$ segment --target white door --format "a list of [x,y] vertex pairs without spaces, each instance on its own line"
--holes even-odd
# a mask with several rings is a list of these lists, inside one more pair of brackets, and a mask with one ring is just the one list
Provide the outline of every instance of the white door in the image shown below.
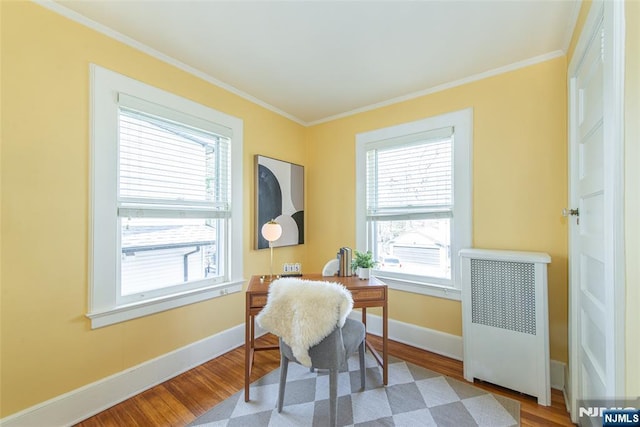
[[570,339],[570,389],[572,420],[578,423],[580,399],[610,399],[624,395],[623,379],[624,301],[622,301],[624,281],[620,274],[623,263],[622,242],[622,140],[621,125],[622,107],[621,77],[618,35],[614,27],[616,2],[594,2],[569,68],[569,115],[570,199],[571,207],[569,251]]

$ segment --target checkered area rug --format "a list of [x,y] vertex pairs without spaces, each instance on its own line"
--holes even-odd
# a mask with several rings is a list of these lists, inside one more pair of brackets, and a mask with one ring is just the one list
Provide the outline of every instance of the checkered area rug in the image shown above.
[[[458,381],[421,367],[390,357],[389,363],[389,383],[385,388],[382,384],[381,370],[367,351],[366,364],[366,388],[361,390],[358,358],[356,354],[349,359],[348,368],[339,374],[338,395],[338,424],[342,426],[450,426],[454,427],[481,426],[499,427],[520,425],[520,405],[517,401],[492,394],[464,382]],[[326,372],[312,373],[307,369],[295,363],[290,363],[288,373],[283,410],[278,414],[276,406],[278,392],[279,368],[251,384],[249,403],[244,401],[244,392],[240,391],[195,420],[190,426],[238,426],[244,427],[329,426],[329,378]]]

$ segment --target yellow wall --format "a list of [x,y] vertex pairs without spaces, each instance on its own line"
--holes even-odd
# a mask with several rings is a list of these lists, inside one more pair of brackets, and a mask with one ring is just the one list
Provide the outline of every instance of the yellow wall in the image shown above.
[[[473,242],[476,247],[548,252],[553,259],[549,267],[549,306],[551,359],[567,362],[567,222],[559,215],[567,200],[566,95],[566,59],[562,57],[550,61],[397,104],[315,126],[309,129],[308,140],[309,176],[308,190],[309,232],[309,251],[308,262],[316,271],[342,246],[355,246],[354,200],[355,194],[355,135],[361,132],[407,122],[469,107],[474,107],[473,170]],[[389,310],[393,319],[461,336],[461,307],[459,302],[391,290]]]
[[[303,127],[283,117],[30,2],[1,2],[2,121],[2,208],[1,277],[2,283],[1,330],[2,339],[1,418],[8,415],[242,323],[244,318],[244,295],[239,293],[92,331],[86,318],[88,294],[87,278],[89,170],[89,63],[92,62],[240,118],[244,119],[244,230],[245,276],[268,269],[269,251],[253,251],[253,155],[258,153],[302,164],[305,160]],[[279,250],[277,255],[304,262],[304,246]]]
[[640,1],[631,1],[626,3],[625,11],[626,25],[625,118],[625,175],[626,255],[626,290],[628,306],[626,312],[626,392],[626,396],[640,396],[640,337],[638,333],[638,325],[640,325],[640,312],[637,308],[637,304],[640,299],[640,265],[637,261],[640,257],[640,193],[637,188],[640,181]]
[[[355,246],[354,217],[354,142],[356,133],[469,107],[474,107],[474,246],[549,252],[553,260],[549,268],[551,358],[567,361],[567,226],[559,214],[567,199],[566,116],[566,61],[560,58],[405,102],[306,129],[282,117],[189,74],[106,37],[30,2],[1,2],[0,11],[2,81],[1,225],[0,232],[1,327],[0,418],[242,323],[244,312],[243,294],[236,294],[91,331],[84,314],[87,310],[87,277],[89,170],[89,62],[97,64],[244,119],[244,230],[245,276],[268,270],[269,252],[253,250],[254,208],[253,155],[258,153],[302,164],[306,166],[306,245],[275,250],[274,263],[301,261],[305,271],[318,271],[340,246]],[[393,319],[454,334],[461,335],[460,302],[390,291],[390,315]]]

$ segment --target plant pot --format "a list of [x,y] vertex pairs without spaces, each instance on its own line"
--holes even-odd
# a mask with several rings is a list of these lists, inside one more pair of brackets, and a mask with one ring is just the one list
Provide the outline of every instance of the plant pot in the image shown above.
[[368,268],[358,268],[358,278],[362,280],[369,279],[370,275],[370,269]]

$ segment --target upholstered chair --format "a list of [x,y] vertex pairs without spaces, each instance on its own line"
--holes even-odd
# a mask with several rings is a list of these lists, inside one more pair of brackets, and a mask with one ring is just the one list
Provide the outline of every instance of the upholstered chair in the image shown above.
[[281,357],[281,367],[277,411],[282,412],[285,392],[288,363],[293,361],[309,368],[329,371],[330,402],[330,426],[337,426],[338,417],[337,396],[339,371],[346,366],[349,356],[359,350],[361,388],[365,388],[365,327],[362,322],[347,318],[353,307],[353,300],[351,294],[345,287],[338,283],[287,278],[274,281],[270,286],[266,305],[256,319],[260,326],[279,337]]
[[[362,322],[347,318],[342,328],[338,327],[319,343],[308,350],[311,360],[311,369],[329,370],[329,392],[330,426],[337,426],[337,409],[338,373],[346,364],[349,357],[358,349],[360,368],[361,388],[365,389],[365,327]],[[292,349],[280,337],[279,344],[281,355],[279,389],[277,406],[278,412],[282,411],[285,392],[288,364],[290,360],[299,363],[293,355]]]

